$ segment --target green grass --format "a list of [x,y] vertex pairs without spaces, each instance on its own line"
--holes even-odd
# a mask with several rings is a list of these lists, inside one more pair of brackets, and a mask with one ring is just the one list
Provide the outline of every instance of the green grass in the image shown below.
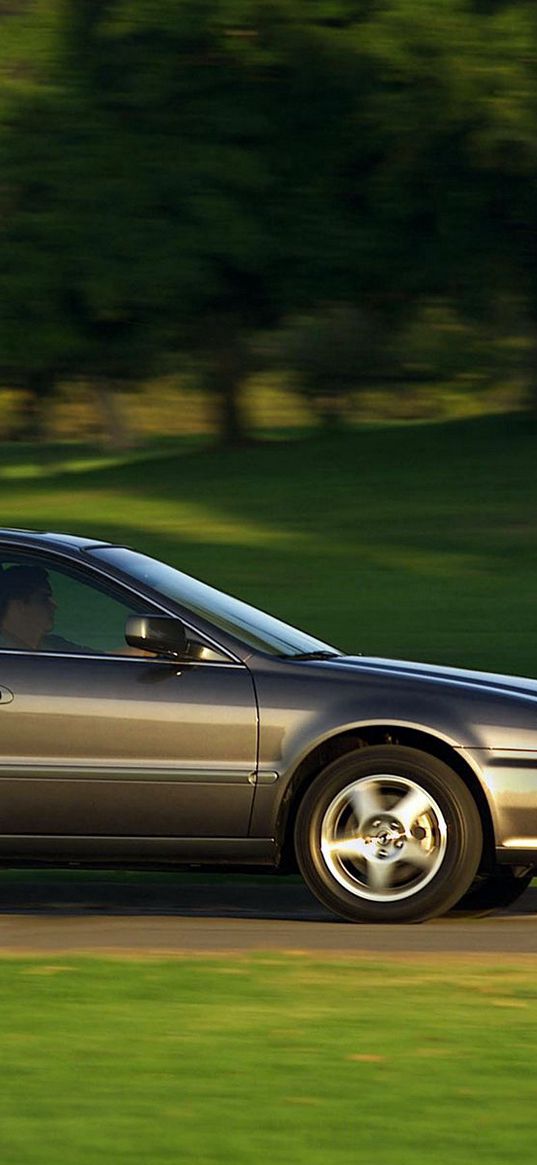
[[[0,1060],[0,1159],[3,1165],[90,1165],[100,1162],[260,1165],[371,1165],[461,1165],[533,1159],[536,1130],[533,1081],[537,1046],[537,990],[533,968],[509,970],[474,964],[321,963],[296,956],[184,962],[74,959],[62,956],[61,961],[21,959],[0,962],[2,1053]],[[537,426],[520,415],[442,424],[357,429],[329,440],[298,434],[226,452],[195,438],[154,441],[149,448],[102,460],[92,448],[70,445],[33,448],[5,444],[0,451],[0,518],[1,524],[76,531],[134,544],[351,650],[435,660],[536,675]]]
[[149,448],[100,462],[94,450],[73,446],[47,446],[37,452],[29,447],[3,446],[0,464],[0,512],[2,524],[68,530],[128,542],[265,608],[350,651],[429,660],[537,675],[537,625],[535,602],[537,555],[537,424],[521,414],[445,423],[356,429],[329,439],[316,435],[253,444],[237,450],[216,449],[195,438],[155,441]]
[[228,1165],[363,1165],[418,1165],[434,1159],[436,1165],[467,1165],[469,1160],[501,1165],[514,1160],[533,1160],[537,1121],[534,1102],[534,1068],[537,1051],[537,987],[533,970],[508,970],[471,963],[440,968],[438,964],[324,963],[297,956],[265,956],[228,961],[122,961],[64,958],[60,961],[19,959],[1,962],[2,1054],[0,1061],[1,1165],[93,1165],[98,1163]]

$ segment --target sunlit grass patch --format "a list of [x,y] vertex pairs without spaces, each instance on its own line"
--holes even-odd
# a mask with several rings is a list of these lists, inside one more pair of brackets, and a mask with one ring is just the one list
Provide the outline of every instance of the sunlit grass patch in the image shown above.
[[143,1165],[179,1161],[192,1165],[202,1162],[320,1165],[328,1160],[348,1165],[376,1160],[382,1142],[382,1158],[407,1165],[430,1161],[432,1144],[437,1165],[467,1164],[470,1145],[472,1159],[494,1164],[521,1157],[531,1160],[537,1125],[533,1100],[533,1069],[537,1047],[537,992],[533,967],[498,969],[488,961],[440,965],[433,959],[411,964],[349,960],[325,962],[299,956],[277,955],[227,960],[183,960],[23,959],[0,961],[0,996],[3,1020],[0,1103],[3,1161],[23,1165],[32,1160],[57,1165],[90,1165],[104,1159]]
[[67,443],[44,447],[36,454],[39,476],[1,478],[1,470],[28,474],[29,447],[3,446],[0,458],[0,520],[4,525],[70,531],[133,545],[285,619],[348,651],[461,665],[522,674],[536,674],[535,574],[537,567],[537,467],[533,422],[521,416],[504,416],[440,425],[365,427],[326,438],[289,435],[289,442],[264,442],[231,450],[211,447],[200,437],[153,439],[148,446],[101,460],[89,446],[69,447]]

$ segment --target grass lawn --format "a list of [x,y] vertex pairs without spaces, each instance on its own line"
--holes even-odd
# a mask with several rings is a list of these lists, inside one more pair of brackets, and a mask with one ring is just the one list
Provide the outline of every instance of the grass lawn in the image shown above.
[[520,414],[443,423],[359,428],[329,439],[316,434],[262,442],[236,450],[215,449],[195,437],[160,442],[121,458],[100,461],[92,450],[70,446],[24,447],[4,444],[0,451],[0,520],[6,525],[76,531],[137,546],[277,614],[350,651],[427,660],[537,675],[537,629],[535,590],[537,571],[537,424]]
[[[131,961],[84,959],[0,961],[2,1048],[0,1059],[0,1165],[161,1165],[267,1165],[414,1165],[533,1160],[537,1127],[533,1085],[537,1047],[537,985],[533,964],[510,970],[480,960],[465,963],[319,962],[298,956],[268,956],[237,960]],[[5,525],[71,530],[138,546],[284,617],[346,649],[537,675],[536,567],[537,563],[537,427],[520,415],[441,424],[357,429],[330,439],[297,434],[232,451],[212,449],[200,439],[164,440],[120,458],[99,459],[91,448],[3,446],[0,450],[0,521]]]
[[537,986],[533,967],[509,970],[477,961],[439,967],[438,963],[319,962],[298,956],[266,956],[228,961],[122,961],[67,958],[62,961],[19,959],[0,961],[0,997],[2,1005],[2,1055],[0,1059],[0,1131],[2,1165],[92,1165],[96,1163],[228,1165],[324,1165],[456,1163],[533,1160],[537,1128],[534,1075],[537,1052]]

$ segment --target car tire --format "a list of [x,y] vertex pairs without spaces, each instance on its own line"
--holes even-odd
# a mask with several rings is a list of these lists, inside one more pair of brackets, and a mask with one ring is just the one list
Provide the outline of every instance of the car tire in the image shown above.
[[295,829],[295,849],[300,870],[309,888],[324,905],[351,922],[398,923],[418,922],[445,913],[466,894],[474,879],[481,857],[483,843],[481,821],[475,801],[461,777],[440,760],[416,749],[389,745],[366,747],[336,760],[319,774],[303,796],[297,813]]
[[496,871],[492,874],[480,876],[474,882],[460,900],[452,909],[453,912],[479,915],[483,915],[498,909],[506,908],[513,904],[525,891],[529,886],[535,874],[534,869],[518,874],[509,868]]

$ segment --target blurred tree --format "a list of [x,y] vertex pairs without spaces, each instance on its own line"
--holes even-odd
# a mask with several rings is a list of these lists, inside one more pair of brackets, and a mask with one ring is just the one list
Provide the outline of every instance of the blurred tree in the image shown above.
[[[133,219],[141,226],[144,238],[130,241],[124,225],[122,236],[127,255],[135,249],[142,270],[139,284],[156,290],[155,312],[167,324],[169,346],[197,351],[202,356],[207,382],[221,404],[221,432],[229,442],[244,437],[239,403],[241,386],[251,366],[250,335],[278,320],[285,309],[311,299],[313,285],[328,285],[344,267],[344,239],[330,181],[345,130],[352,59],[310,20],[305,3],[265,3],[254,0],[196,0],[178,5],[171,0],[145,5],[129,0],[101,5],[101,22],[89,4],[91,27],[81,22],[81,5],[72,7],[73,73],[86,79],[86,93],[107,119],[110,154],[120,158],[123,171],[133,164],[127,183]],[[103,258],[107,271],[112,251],[108,240]],[[146,291],[144,314],[152,311]],[[100,166],[100,199],[104,180]],[[116,199],[110,215],[117,216]]]
[[392,381],[396,368],[394,350],[387,347],[385,328],[382,320],[373,318],[370,313],[350,303],[341,302],[321,305],[311,314],[291,318],[283,329],[274,336],[273,349],[277,361],[290,371],[298,388],[310,401],[322,424],[329,429],[339,428],[349,418],[353,395],[364,388]]
[[[57,311],[51,287],[56,275],[46,253],[37,244],[43,241],[43,233],[36,230],[36,220],[39,216],[39,158],[46,150],[45,140],[29,118],[27,143],[17,139],[14,130],[18,110],[23,104],[29,110],[47,100],[51,84],[51,63],[54,58],[60,22],[60,0],[22,0],[17,3],[5,3],[0,6],[0,171],[2,178],[0,189],[0,377],[2,382],[25,389],[24,409],[19,423],[19,436],[30,436],[41,429],[41,404],[55,387],[57,349],[64,337],[63,311]],[[18,200],[19,183],[23,173],[26,191],[24,210]],[[23,164],[27,144],[29,165]]]
[[357,395],[376,389],[402,393],[419,388],[433,392],[440,385],[461,391],[487,389],[496,385],[501,378],[508,382],[520,377],[522,352],[516,339],[521,323],[510,302],[502,304],[502,314],[494,327],[459,317],[450,303],[428,299],[422,305],[417,304],[409,319],[403,314],[387,333],[386,320],[350,303],[321,304],[315,312],[289,319],[285,326],[274,334],[271,345],[265,345],[265,354],[292,375],[293,382],[309,401],[322,424],[328,428],[338,428],[351,419]]
[[494,321],[500,304],[520,314],[524,302],[534,338],[535,363],[534,382],[537,386],[537,287],[535,245],[537,234],[537,14],[535,5],[519,0],[504,5],[474,6],[458,0],[438,4],[435,0],[391,0],[376,15],[365,32],[376,79],[368,109],[378,149],[378,164],[372,181],[366,216],[371,229],[371,273],[387,273],[386,288],[395,276],[394,292],[450,297],[463,315]]
[[[46,395],[60,377],[80,377],[95,384],[109,405],[116,385],[135,382],[157,370],[164,356],[180,361],[183,353],[197,353],[221,406],[221,431],[228,441],[242,439],[240,389],[251,364],[251,335],[328,302],[355,304],[358,318],[375,322],[375,330],[356,326],[369,375],[425,297],[449,297],[467,314],[513,293],[525,298],[530,319],[537,319],[536,234],[536,20],[535,7],[519,0],[491,12],[477,10],[463,0],[181,0],[34,0],[25,18],[28,69],[13,69],[13,37],[9,67],[0,72],[0,364],[13,382],[26,383]],[[338,315],[325,326],[338,329],[343,370],[349,355],[349,324]],[[47,12],[51,34],[41,42],[35,32]],[[323,325],[316,352],[324,348],[328,375],[329,346]]]
[[[166,349],[198,351],[203,357],[207,381],[221,402],[221,428],[228,441],[242,438],[239,391],[250,364],[250,334],[277,321],[283,312],[338,287],[346,272],[347,229],[341,218],[333,176],[348,131],[349,93],[356,88],[356,61],[345,51],[344,40],[324,24],[330,4],[323,4],[319,25],[304,2],[245,0],[161,0],[143,5],[136,0],[64,0],[62,38],[53,64],[51,92],[19,104],[3,144],[3,171],[8,177],[10,205],[1,240],[5,278],[19,283],[20,295],[11,296],[7,326],[11,334],[12,363],[17,365],[15,325],[27,315],[25,280],[33,285],[35,349],[44,351],[42,330],[60,340],[52,365],[108,386],[149,374]],[[335,4],[336,14],[350,8],[371,11],[372,4]],[[41,256],[43,280],[35,279],[32,251]],[[65,344],[56,328],[57,320],[65,322]]]

